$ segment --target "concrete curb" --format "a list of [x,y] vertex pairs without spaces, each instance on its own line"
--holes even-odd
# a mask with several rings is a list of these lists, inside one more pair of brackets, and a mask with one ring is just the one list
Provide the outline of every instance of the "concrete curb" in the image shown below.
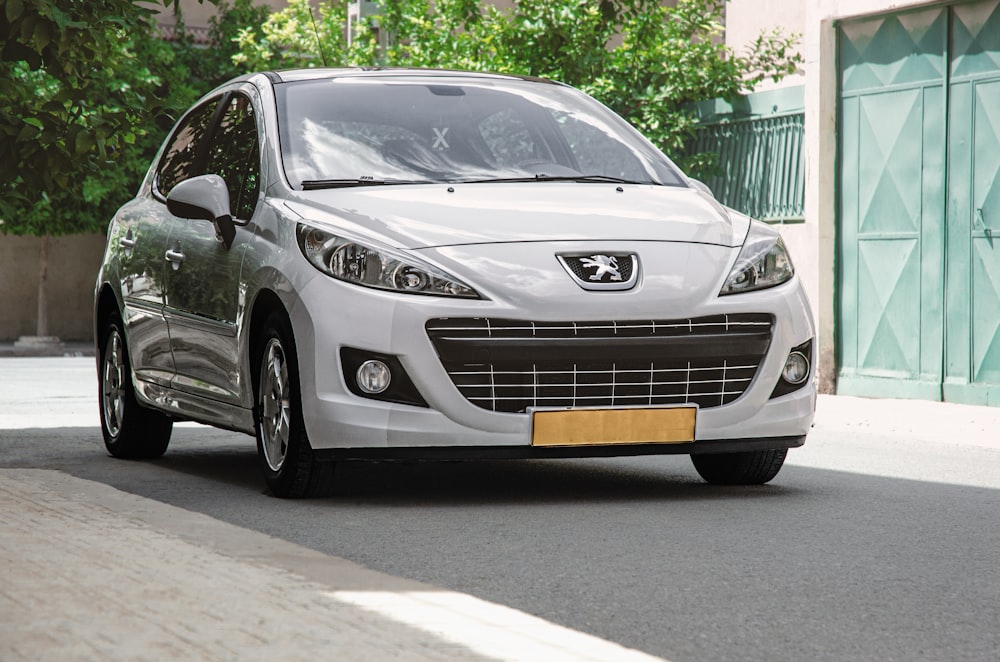
[[7,357],[79,357],[83,356],[92,357],[96,355],[93,343],[82,341],[72,341],[52,344],[31,344],[8,342],[4,343],[0,342],[0,358]]

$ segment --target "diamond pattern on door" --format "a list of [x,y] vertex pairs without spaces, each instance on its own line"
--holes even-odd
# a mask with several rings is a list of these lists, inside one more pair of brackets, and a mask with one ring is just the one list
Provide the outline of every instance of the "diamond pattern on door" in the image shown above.
[[1000,82],[976,84],[975,91],[975,138],[973,203],[976,209],[982,209],[986,223],[997,229],[1000,235]]
[[1000,67],[1000,4],[990,3],[957,4],[953,8],[952,45],[952,77],[958,77],[989,73],[995,73]]
[[[972,248],[970,258],[972,271],[971,312],[971,370],[970,381],[975,384],[1000,385],[1000,267],[1000,79],[973,82],[974,100],[973,132],[974,142],[970,219]],[[1000,11],[994,11],[990,17],[1000,17]],[[1000,50],[992,54],[1000,58]]]
[[860,102],[858,197],[861,232],[908,232],[919,231],[921,200],[918,189],[913,185],[922,179],[921,143],[923,110],[921,89],[861,97]]
[[859,366],[871,374],[890,373],[912,375],[919,372],[919,358],[920,342],[919,333],[914,333],[913,320],[919,318],[920,293],[919,288],[920,261],[919,242],[915,240],[871,240],[859,242],[858,300],[859,316],[858,332]]
[[842,87],[843,92],[880,88],[885,86],[941,79],[943,75],[941,57],[947,12],[940,7],[928,10],[901,15],[848,23],[841,25],[840,57],[843,70]]

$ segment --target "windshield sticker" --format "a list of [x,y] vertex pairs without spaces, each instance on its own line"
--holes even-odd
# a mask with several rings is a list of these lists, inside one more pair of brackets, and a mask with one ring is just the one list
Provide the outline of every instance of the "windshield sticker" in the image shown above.
[[432,148],[437,149],[448,149],[449,145],[445,137],[449,131],[449,127],[444,127],[443,129],[433,128],[434,140]]

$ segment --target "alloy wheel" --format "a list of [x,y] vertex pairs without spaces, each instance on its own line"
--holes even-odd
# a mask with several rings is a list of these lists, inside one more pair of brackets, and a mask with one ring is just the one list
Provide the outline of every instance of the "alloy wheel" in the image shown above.
[[123,351],[123,344],[118,330],[113,328],[110,333],[106,344],[102,369],[102,390],[101,394],[105,428],[110,437],[114,438],[118,436],[121,431],[125,407],[124,394],[125,366]]
[[261,368],[259,404],[260,408],[260,431],[262,442],[262,448],[266,463],[271,470],[276,472],[280,470],[286,458],[289,440],[291,412],[290,393],[287,364],[280,340],[272,337],[265,346]]

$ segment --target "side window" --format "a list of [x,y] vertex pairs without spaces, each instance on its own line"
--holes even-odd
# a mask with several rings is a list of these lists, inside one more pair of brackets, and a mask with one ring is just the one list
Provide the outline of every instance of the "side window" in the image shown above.
[[241,94],[234,94],[228,103],[220,124],[208,149],[206,173],[219,174],[226,182],[230,197],[230,211],[234,218],[250,219],[257,204],[260,182],[260,157],[257,127],[252,104],[249,98]]
[[159,164],[156,181],[156,188],[165,197],[177,183],[201,174],[200,162],[203,157],[202,150],[205,135],[210,125],[217,106],[217,97],[191,112],[175,132]]

